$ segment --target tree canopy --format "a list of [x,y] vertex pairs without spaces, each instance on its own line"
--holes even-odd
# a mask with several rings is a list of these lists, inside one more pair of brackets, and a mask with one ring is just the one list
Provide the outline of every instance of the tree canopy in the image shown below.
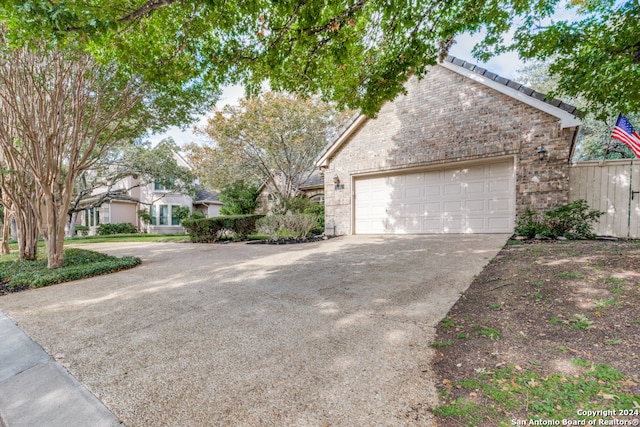
[[243,83],[253,95],[266,80],[273,90],[307,95],[319,94],[343,107],[358,109],[370,116],[375,115],[384,102],[404,92],[403,84],[411,74],[422,76],[447,50],[456,34],[486,28],[489,42],[507,31],[517,17],[547,16],[559,0],[516,0],[505,2],[493,0],[408,0],[390,2],[386,0],[333,0],[305,2],[294,0],[250,0],[238,2],[222,2],[210,0],[2,0],[3,7],[0,17],[10,30],[15,43],[34,38],[79,43],[96,57],[106,61],[115,61],[159,85],[167,85],[169,91],[189,90],[197,95],[204,89],[211,91],[230,83]]
[[[602,114],[591,112],[585,112],[581,118],[583,123],[581,127],[573,157],[573,161],[598,160],[602,159],[635,158],[634,154],[628,146],[621,142],[611,138],[611,133],[618,115],[613,113],[603,119]],[[559,88],[559,78],[549,73],[550,61],[534,61],[519,71],[517,80],[542,93],[554,93],[565,101],[575,106],[581,111],[588,111],[586,103],[582,97],[569,95]],[[628,117],[632,123],[640,125],[640,113],[628,113]]]
[[191,144],[187,149],[190,160],[196,171],[206,184],[214,188],[226,188],[241,180],[248,184],[268,185],[271,193],[276,199],[276,204],[296,195],[300,186],[306,181],[314,170],[314,160],[350,112],[339,113],[329,104],[313,99],[302,99],[289,95],[270,92],[260,97],[240,100],[238,107],[229,105],[215,113],[204,130],[211,137],[212,143],[208,145]]
[[[45,239],[49,268],[62,267],[64,228],[77,177],[92,166],[115,145],[139,136],[155,121],[152,103],[144,100],[154,96],[154,92],[141,80],[122,76],[115,64],[108,65],[97,63],[90,55],[79,53],[73,46],[50,44],[35,41],[13,51],[0,31],[0,176],[4,207],[10,206],[13,216],[17,219],[21,258],[32,259],[35,255],[35,246],[39,232]],[[27,250],[21,250],[25,241]]]
[[[485,37],[473,51],[477,58],[484,59],[506,50],[516,50],[523,59],[554,58],[549,72],[559,76],[559,87],[569,93],[584,96],[587,110],[605,115],[614,110],[626,113],[639,110],[640,100],[640,4],[635,0],[450,0],[443,2],[428,0],[395,1],[381,0],[328,0],[320,2],[300,2],[296,0],[250,0],[239,2],[221,2],[210,0],[1,0],[0,18],[17,43],[34,38],[78,43],[100,60],[117,62],[174,97],[172,114],[177,119],[187,120],[190,103],[205,102],[208,96],[229,83],[244,83],[251,95],[267,80],[273,89],[308,95],[313,94],[374,116],[383,103],[404,91],[403,84],[411,73],[420,76],[446,52],[456,36],[464,32],[484,31]],[[550,22],[554,12],[564,7],[570,8],[576,19]],[[505,43],[507,35],[514,31],[513,43]],[[190,97],[180,95],[188,90]]]
[[479,58],[487,58],[494,54],[507,50],[517,51],[522,59],[550,60],[548,72],[557,78],[557,90],[561,93],[581,98],[583,111],[593,114],[600,120],[605,120],[610,116],[619,113],[627,114],[640,111],[640,32],[640,3],[636,0],[621,1],[605,0],[573,0],[568,4],[575,12],[575,19],[555,22],[546,22],[541,19],[549,17],[560,2],[556,1],[538,2],[540,9],[539,13],[521,18],[511,44],[504,44],[501,39],[489,37],[474,50]]

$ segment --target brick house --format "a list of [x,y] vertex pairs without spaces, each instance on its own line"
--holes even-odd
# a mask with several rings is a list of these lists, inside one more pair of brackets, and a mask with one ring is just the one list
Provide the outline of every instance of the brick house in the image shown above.
[[406,83],[407,94],[385,104],[375,119],[357,116],[321,154],[317,164],[324,175],[325,220],[327,234],[511,233],[517,218],[526,208],[545,209],[568,202],[569,178],[569,163],[581,122],[575,116],[576,108],[557,100],[547,100],[544,95],[457,58],[449,57],[441,64],[433,67],[423,79],[412,78]]

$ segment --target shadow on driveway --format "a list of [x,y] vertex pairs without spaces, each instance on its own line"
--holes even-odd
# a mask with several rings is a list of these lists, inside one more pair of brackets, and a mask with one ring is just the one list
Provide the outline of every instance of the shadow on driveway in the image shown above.
[[1,297],[0,308],[92,391],[128,426],[279,425],[351,426],[356,425],[430,425],[430,408],[438,402],[430,371],[432,330],[472,280],[507,241],[507,235],[431,235],[427,236],[350,236],[301,245],[194,244],[162,243],[97,244],[81,246],[119,256],[134,255],[142,257],[142,266],[114,274]]

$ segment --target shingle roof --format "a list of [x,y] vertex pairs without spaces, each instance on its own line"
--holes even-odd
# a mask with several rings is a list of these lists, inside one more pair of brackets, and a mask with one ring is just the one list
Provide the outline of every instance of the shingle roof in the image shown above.
[[324,180],[319,170],[315,169],[305,182],[301,184],[300,187],[302,189],[316,187],[320,187],[324,185]]
[[448,56],[443,60],[445,61],[464,68],[477,74],[523,93],[528,96],[541,101],[575,115],[578,114],[577,108],[560,100],[554,99],[548,99],[545,94],[538,92],[519,83],[500,76],[472,63],[463,60],[452,56]]
[[217,191],[201,190],[196,195],[193,203],[214,202],[219,202],[219,197],[220,193]]

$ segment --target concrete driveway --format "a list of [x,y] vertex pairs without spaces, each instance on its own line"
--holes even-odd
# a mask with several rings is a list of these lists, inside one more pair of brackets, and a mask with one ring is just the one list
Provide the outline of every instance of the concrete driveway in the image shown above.
[[431,425],[429,409],[438,401],[430,369],[434,327],[473,279],[506,242],[507,235],[432,235],[395,237],[355,236],[302,245],[192,244],[156,243],[98,244],[81,246],[117,255],[138,255],[144,264],[130,271],[0,297],[1,309],[106,404],[128,426],[188,426],[229,425],[266,426],[375,426]]

